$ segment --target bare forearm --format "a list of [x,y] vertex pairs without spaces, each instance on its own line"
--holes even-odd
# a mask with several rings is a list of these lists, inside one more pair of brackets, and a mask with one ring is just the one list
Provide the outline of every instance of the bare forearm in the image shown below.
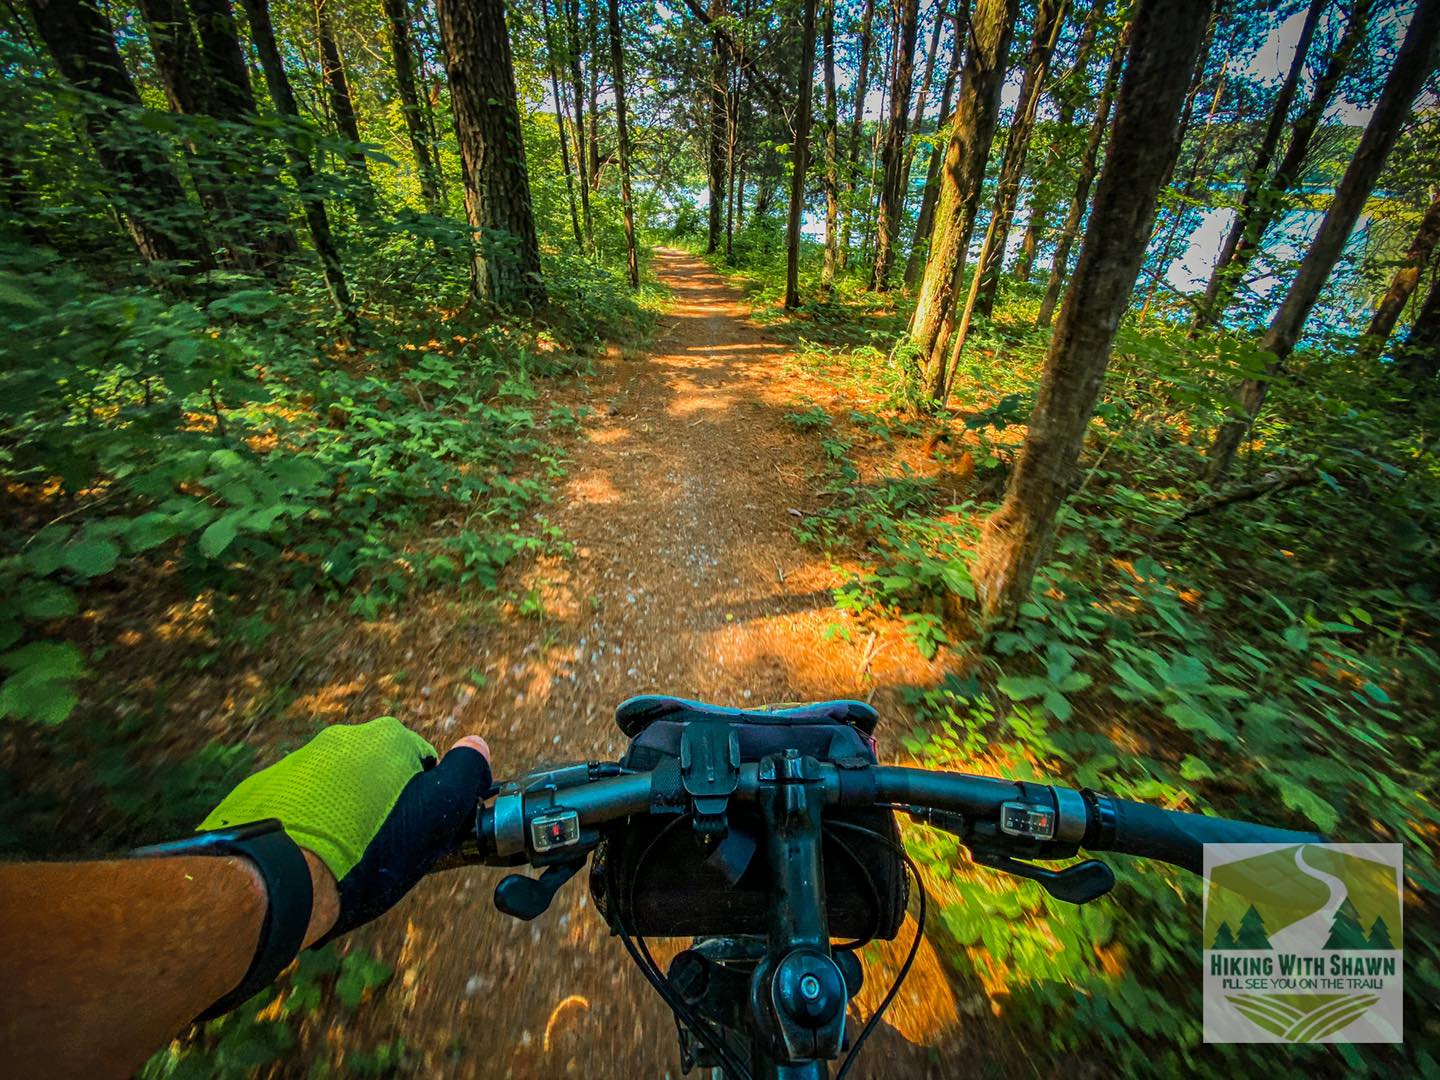
[[[0,866],[0,949],[6,971],[0,989],[0,1046],[15,1075],[126,1076],[205,1008],[238,985],[253,959],[266,908],[263,884],[250,863],[243,858],[179,857],[95,862]],[[333,924],[337,908],[333,876],[308,854],[316,887],[315,909],[306,942],[314,941]]]

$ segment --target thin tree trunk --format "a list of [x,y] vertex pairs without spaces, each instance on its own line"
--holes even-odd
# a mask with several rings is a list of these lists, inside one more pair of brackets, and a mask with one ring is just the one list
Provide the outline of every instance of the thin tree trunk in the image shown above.
[[877,170],[888,127],[888,118],[890,95],[896,64],[898,34],[891,34],[881,81],[880,122],[876,124],[870,144],[869,163],[866,188],[868,213],[861,223],[861,235],[860,254],[862,262],[870,262],[873,258],[871,227],[877,221],[881,194],[880,186],[876,182]]
[[824,184],[826,199],[825,242],[821,284],[827,292],[833,291],[834,281],[838,266],[839,244],[838,226],[840,197],[838,171],[838,121],[834,39],[835,0],[825,0],[822,58],[825,101],[824,134],[826,159],[825,163]]
[[638,256],[631,185],[630,148],[626,107],[624,61],[617,0],[608,0],[608,22],[613,74],[622,205],[627,254],[627,275],[631,288],[639,288]]
[[1440,239],[1440,189],[1438,187],[1413,240],[1393,278],[1389,287],[1377,306],[1366,333],[1365,353],[1373,357],[1383,350],[1402,311],[1412,295]]
[[126,225],[142,259],[148,262],[181,260],[200,270],[213,266],[206,242],[181,212],[187,202],[183,189],[163,151],[134,141],[123,112],[141,109],[141,99],[118,52],[108,18],[92,0],[31,0],[30,8],[38,30],[64,79],[77,88],[94,95],[97,100],[84,109],[84,121],[101,165],[111,180],[115,206]]
[[1038,0],[1034,28],[1014,120],[1009,131],[990,221],[962,319],[955,348],[957,353],[963,348],[971,320],[976,313],[988,317],[993,309],[1009,233],[1018,197],[1039,103],[1053,53],[1069,9],[1069,0]]
[[1264,402],[1270,381],[1291,354],[1323,285],[1330,275],[1360,215],[1418,93],[1430,73],[1440,35],[1440,0],[1418,0],[1403,42],[1366,129],[1334,193],[1329,209],[1259,347],[1274,356],[1263,377],[1243,380],[1237,394],[1243,413],[1222,425],[1209,452],[1211,480],[1221,479],[1229,470],[1239,446]]
[[527,305],[536,309],[546,302],[513,70],[513,63],[502,0],[436,0],[466,187],[466,214],[475,234],[472,264],[472,289],[478,297],[501,306]]
[[600,181],[599,122],[598,93],[600,64],[594,58],[599,55],[600,29],[598,10],[601,0],[590,0],[588,11],[588,39],[589,45],[588,84],[590,125],[588,135],[589,175],[592,192],[598,190]]
[[1252,195],[1249,183],[1210,278],[1194,324],[1196,330],[1215,325],[1229,307],[1253,259],[1259,253],[1264,234],[1280,214],[1285,196],[1301,178],[1311,143],[1341,79],[1366,35],[1374,0],[1355,0],[1344,35],[1317,81],[1306,109],[1291,127],[1291,138],[1285,154],[1270,180],[1257,186]]
[[[285,141],[292,176],[295,181],[311,238],[332,300],[343,323],[353,330],[357,324],[357,312],[345,279],[340,256],[332,235],[325,204],[314,190],[314,171],[307,153],[296,146],[293,138],[287,137]],[[259,57],[272,102],[277,114],[296,124],[300,123],[299,111],[275,38],[266,0],[242,0],[254,44]]]
[[1432,393],[1436,388],[1436,379],[1440,372],[1440,281],[1432,281],[1416,321],[1410,330],[1403,345],[1397,350],[1397,368],[1401,374],[1413,381],[1421,392]]
[[[430,214],[442,213],[441,200],[434,159],[417,88],[411,39],[408,0],[381,0],[387,22],[395,79],[411,148],[415,159],[422,200]],[[551,52],[547,10],[545,14],[546,28],[545,33],[553,93],[556,86],[553,56]],[[563,149],[564,139],[562,122],[561,144]],[[565,178],[570,182],[568,165]],[[541,0],[547,8],[549,0]]]
[[896,31],[896,59],[891,90],[891,109],[882,155],[882,184],[876,224],[876,249],[870,284],[872,291],[887,291],[904,205],[903,180],[907,158],[909,110],[913,87],[914,59],[918,29],[918,0],[901,0]]
[[1035,572],[1050,551],[1058,511],[1068,491],[1102,382],[1117,325],[1129,304],[1155,213],[1158,195],[1172,166],[1173,141],[1191,74],[1200,55],[1211,3],[1194,0],[1141,0],[1136,8],[1133,52],[1119,94],[1115,126],[1075,276],[1048,350],[1044,371],[1025,440],[1002,505],[985,523],[973,576],[984,614],[1007,620],[1029,596]]
[[[708,214],[707,253],[715,253],[719,248],[725,198],[725,139],[728,129],[726,121],[728,82],[728,59],[722,37],[717,33],[712,33],[712,62],[710,72],[709,101],[710,108],[707,165],[707,180],[709,201]],[[722,18],[725,13],[724,0],[710,0],[710,14],[712,18]]]
[[363,174],[367,171],[364,152],[359,146],[361,139],[348,80],[327,7],[328,0],[316,0],[314,5],[323,79],[326,89],[330,111],[338,132],[352,144],[348,152],[349,161]]
[[857,189],[859,161],[866,94],[869,88],[869,76],[873,29],[874,0],[865,0],[861,23],[859,58],[855,90],[854,105],[849,134],[845,183],[845,201],[841,208],[841,230],[839,258],[840,269],[845,270],[849,257],[854,197]]
[[954,45],[945,80],[936,127],[936,142],[930,149],[926,177],[913,240],[904,271],[904,281],[907,288],[913,289],[919,281],[924,269],[940,184],[940,168],[945,155],[946,142],[942,137],[951,121],[951,106],[957,79],[964,53],[965,30],[968,18],[968,0],[954,0],[952,19],[954,27]]
[[565,0],[568,26],[567,49],[574,95],[575,118],[574,131],[574,148],[578,176],[584,246],[587,251],[594,252],[593,219],[590,200],[591,185],[586,144],[586,127],[584,106],[585,86],[581,63],[579,0]]
[[[928,47],[925,68],[910,129],[911,135],[918,135],[923,124],[925,111],[929,98],[929,92],[932,86],[940,39],[945,21],[945,5],[948,0],[941,0],[937,5],[936,14]],[[912,170],[917,148],[911,138],[907,143],[904,156],[904,166],[901,178],[902,208],[908,200]]]
[[[727,263],[733,263],[733,240],[736,220],[737,198],[736,186],[738,161],[740,90],[743,75],[743,69],[732,72],[727,94],[726,189],[725,256]],[[739,195],[743,209],[743,188]]]
[[[584,243],[579,221],[574,184],[568,148],[568,137],[555,57],[555,48],[548,8],[550,0],[540,0],[542,30],[546,51],[547,66],[555,109],[555,115],[562,167],[573,234],[577,249],[583,251]],[[385,0],[388,4],[394,0]]]
[[1133,21],[1114,47],[1087,140],[1077,171],[1076,185],[1054,252],[1046,289],[1037,317],[1037,325],[1043,328],[1050,325],[1063,286],[1068,275],[1069,255],[1088,205],[1090,189],[1096,174],[1100,146],[1107,130],[1111,108],[1127,54],[1133,30]]
[[969,240],[977,214],[986,165],[997,121],[1011,33],[1018,13],[1018,0],[977,0],[972,14],[959,98],[945,155],[928,260],[907,336],[922,368],[925,395],[933,404],[942,401],[947,381],[946,347],[954,327],[954,300],[963,279]]
[[[1095,0],[1085,20],[1077,45],[1074,64],[1065,79],[1052,93],[1059,101],[1055,138],[1049,144],[1043,169],[1047,177],[1059,167],[1080,98],[1089,94],[1088,67],[1099,24],[1105,17],[1109,0]],[[1013,272],[1016,278],[1023,282],[1029,282],[1038,250],[1039,238],[1053,209],[1053,184],[1043,181],[1036,184],[1031,198],[1027,224]]]
[[811,118],[816,37],[816,0],[805,0],[801,44],[802,68],[800,74],[792,159],[792,170],[786,239],[787,254],[785,308],[793,311],[800,303],[798,281],[801,231]]

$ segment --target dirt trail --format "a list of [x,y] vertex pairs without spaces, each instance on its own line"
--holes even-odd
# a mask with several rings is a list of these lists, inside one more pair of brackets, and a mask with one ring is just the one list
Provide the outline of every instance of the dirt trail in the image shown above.
[[[894,688],[936,675],[910,649],[824,640],[836,577],[828,562],[792,540],[793,508],[810,508],[822,465],[813,441],[783,420],[797,393],[781,371],[785,350],[749,321],[743,299],[695,256],[661,249],[657,269],[676,297],[647,356],[605,358],[596,376],[559,391],[556,402],[592,407],[549,516],[576,546],[575,559],[543,560],[526,574],[546,607],[544,619],[516,616],[491,627],[433,622],[415,642],[411,682],[421,696],[410,719],[438,743],[473,727],[489,738],[502,777],[543,759],[613,758],[623,747],[612,720],[614,704],[635,693],[665,691],[737,705],[840,696],[872,697],[883,714],[894,716]],[[369,944],[397,969],[396,981],[361,1016],[367,1043],[403,1037],[422,1074],[462,1077],[678,1077],[675,1024],[592,910],[582,881],[568,883],[549,912],[528,926],[498,915],[489,899],[498,875],[481,870],[445,875],[424,884],[396,916],[369,932]],[[978,1047],[965,1045],[967,1023],[979,1039],[997,1035],[988,1014],[970,1021],[983,1003],[972,989],[950,988],[928,947],[919,973],[894,1011],[895,1021],[869,1042],[860,1075],[950,1075],[974,1069]],[[472,698],[456,687],[471,666],[487,673],[486,687]],[[894,723],[880,734],[894,743],[902,727]],[[872,986],[888,984],[888,975],[873,971]]]

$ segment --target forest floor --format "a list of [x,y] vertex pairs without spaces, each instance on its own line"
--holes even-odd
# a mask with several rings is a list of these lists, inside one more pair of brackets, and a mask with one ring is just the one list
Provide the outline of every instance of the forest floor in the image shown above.
[[[837,392],[786,365],[786,348],[752,322],[747,301],[696,256],[661,248],[656,270],[674,298],[646,352],[610,350],[591,377],[555,385],[551,404],[588,409],[548,516],[575,548],[570,558],[546,557],[514,571],[510,585],[529,600],[496,618],[465,620],[443,596],[413,605],[384,631],[393,654],[372,664],[403,666],[406,677],[390,696],[399,714],[440,746],[471,729],[484,732],[502,778],[542,761],[616,757],[624,748],[611,716],[616,703],[638,692],[671,692],[737,706],[836,697],[871,699],[882,712],[881,749],[894,756],[907,725],[897,692],[903,685],[932,685],[944,673],[890,629],[834,637],[833,589],[846,569],[794,541],[790,528],[814,505],[824,464],[816,438],[784,420],[800,395],[823,401]],[[463,1077],[678,1076],[675,1024],[593,911],[583,881],[567,884],[548,913],[528,925],[502,916],[490,904],[497,873],[466,870],[430,879],[391,917],[361,934],[362,943],[395,969],[395,978],[348,1023],[307,1033],[332,1049],[402,1040],[417,1074]],[[953,974],[928,941],[907,985],[867,1048],[857,1075],[953,1076],[963,1071],[1010,1072],[1024,1059],[979,988]],[[914,929],[909,920],[895,944],[872,947],[861,1011],[867,1016],[888,984]],[[354,721],[358,699],[338,710]]]

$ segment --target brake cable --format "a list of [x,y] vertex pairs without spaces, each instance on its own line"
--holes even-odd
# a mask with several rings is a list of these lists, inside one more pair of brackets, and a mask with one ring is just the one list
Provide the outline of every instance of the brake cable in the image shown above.
[[830,821],[826,827],[847,829],[870,837],[890,847],[902,860],[915,881],[919,898],[919,909],[916,932],[905,960],[890,987],[877,1008],[862,1029],[833,1080],[843,1080],[857,1060],[860,1050],[892,1002],[909,973],[916,957],[924,935],[928,906],[925,886],[917,866],[902,846],[873,830],[847,822]]

